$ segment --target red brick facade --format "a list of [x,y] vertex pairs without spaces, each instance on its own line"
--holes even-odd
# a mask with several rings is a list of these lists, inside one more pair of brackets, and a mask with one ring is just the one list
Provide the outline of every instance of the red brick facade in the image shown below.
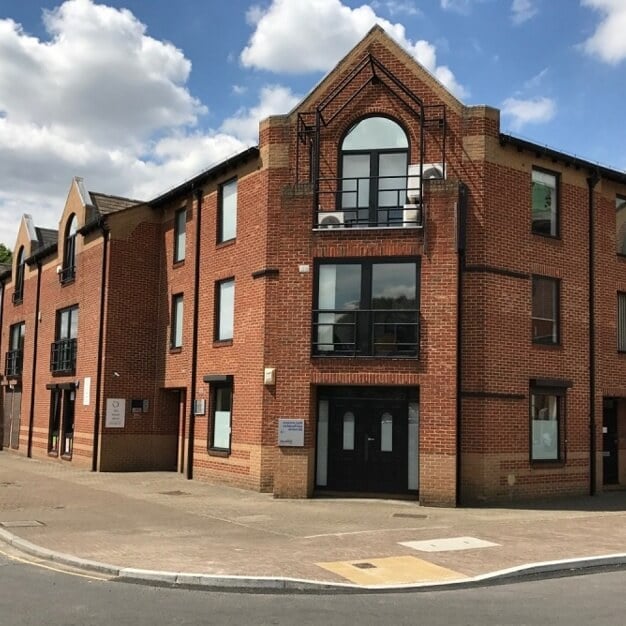
[[[279,497],[307,497],[336,483],[340,469],[373,472],[351,491],[418,493],[423,504],[447,505],[587,493],[601,490],[606,482],[626,483],[626,356],[618,351],[617,292],[626,292],[626,259],[616,253],[615,196],[626,196],[626,176],[500,134],[497,109],[463,106],[376,27],[290,115],[270,118],[261,123],[259,146],[217,166],[149,203],[129,202],[107,211],[87,198],[78,181],[72,185],[55,246],[35,239],[31,221],[24,220],[15,249],[25,246],[27,260],[22,304],[12,304],[17,268],[3,274],[1,356],[9,350],[10,326],[26,321],[22,376],[3,376],[5,444],[23,454],[88,465],[100,471],[173,470],[194,477],[273,493]],[[383,264],[390,261],[417,265],[419,274],[418,355],[343,355],[315,350],[319,268],[322,263]],[[444,164],[445,180],[421,180],[422,227],[317,228],[320,210],[341,206],[341,142],[357,122],[370,116],[392,118],[408,138],[408,163]],[[547,345],[532,341],[533,276],[558,280],[558,340]],[[532,233],[532,170],[553,172],[558,182],[558,237]],[[50,345],[57,339],[56,311],[74,305],[79,309],[76,370],[55,376],[50,370]],[[532,396],[549,396],[558,408],[558,458],[533,458]],[[71,454],[50,453],[50,420],[55,389],[74,395],[74,424]],[[237,178],[236,237],[220,243],[222,184]],[[56,269],[63,261],[67,219],[78,217],[75,280],[62,286]],[[234,280],[233,333],[225,341],[217,336],[219,284]],[[358,410],[345,412],[341,436],[339,411],[351,397],[357,407],[384,407],[379,430],[363,432]],[[605,417],[615,407],[617,480],[607,481]],[[278,446],[279,419],[303,420],[304,446]],[[394,488],[372,487],[383,467],[363,465],[400,454],[389,471],[402,473]],[[184,259],[174,262],[176,211],[186,212]],[[183,306],[180,346],[172,347],[172,297],[181,295]],[[15,388],[21,388],[20,424],[11,416]],[[111,400],[125,401],[121,422],[111,414]],[[419,426],[412,432],[407,412],[419,404]],[[217,397],[233,399],[228,411]],[[268,369],[276,380],[263,381]]]

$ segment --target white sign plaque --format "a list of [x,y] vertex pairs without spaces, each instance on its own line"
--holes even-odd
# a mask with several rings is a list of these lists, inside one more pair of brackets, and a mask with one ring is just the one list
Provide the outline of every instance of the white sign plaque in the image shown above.
[[125,399],[114,399],[108,398],[106,404],[106,413],[105,426],[108,428],[124,428],[125,424]]
[[89,406],[90,402],[91,377],[85,377],[83,381],[83,406]]
[[279,418],[278,445],[286,447],[304,447],[304,420],[300,419],[287,419]]

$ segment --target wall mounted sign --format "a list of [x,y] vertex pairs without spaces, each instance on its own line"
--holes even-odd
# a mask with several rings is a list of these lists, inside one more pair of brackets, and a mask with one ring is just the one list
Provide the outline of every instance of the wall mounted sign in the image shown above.
[[284,447],[304,447],[304,420],[300,419],[287,419],[279,418],[278,439],[278,445]]
[[125,399],[114,399],[108,398],[106,402],[106,410],[105,427],[110,428],[124,428],[125,424]]

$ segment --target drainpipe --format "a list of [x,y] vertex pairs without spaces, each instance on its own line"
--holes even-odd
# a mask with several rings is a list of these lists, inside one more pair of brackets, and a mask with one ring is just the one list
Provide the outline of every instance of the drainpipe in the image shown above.
[[41,260],[37,258],[37,278],[36,299],[35,314],[33,358],[32,365],[31,390],[31,402],[29,416],[28,441],[27,446],[27,457],[32,458],[32,447],[35,403],[36,391],[36,373],[37,365],[38,343],[39,324],[40,302],[41,280],[42,267]]
[[94,472],[98,470],[98,455],[101,415],[101,397],[102,375],[103,367],[102,362],[104,334],[105,297],[107,274],[108,250],[109,237],[108,236],[108,229],[103,219],[101,219],[99,225],[103,239],[100,303],[97,358],[95,402],[93,441],[92,468]]
[[196,395],[197,362],[198,340],[198,332],[200,276],[200,255],[201,233],[202,193],[202,188],[195,191],[196,199],[196,226],[194,280],[193,309],[192,334],[192,359],[191,370],[190,399],[188,397],[189,413],[188,445],[186,478],[190,480],[193,478],[193,455],[195,432],[194,400]]
[[590,476],[589,495],[596,495],[596,463],[597,459],[596,440],[595,394],[596,390],[595,381],[595,307],[594,266],[595,245],[594,228],[594,189],[600,178],[599,173],[595,171],[587,178],[588,190],[588,255],[589,329],[589,386],[590,408],[589,420],[590,436]]

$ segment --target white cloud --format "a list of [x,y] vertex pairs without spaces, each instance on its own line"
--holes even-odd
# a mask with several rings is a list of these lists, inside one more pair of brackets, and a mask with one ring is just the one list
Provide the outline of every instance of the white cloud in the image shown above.
[[553,99],[546,97],[537,97],[529,99],[507,98],[503,103],[501,109],[502,115],[510,120],[510,128],[517,131],[527,124],[532,124],[548,122],[556,115],[556,104]]
[[511,19],[514,25],[519,25],[529,20],[538,13],[538,9],[535,4],[535,0],[513,0],[511,8]]
[[235,95],[242,95],[246,93],[247,91],[247,87],[242,85],[235,84],[232,86],[232,90]]
[[550,68],[546,67],[528,80],[524,82],[524,89],[534,89],[540,86],[544,79],[549,73],[549,69]]
[[407,37],[405,27],[399,23],[392,23],[378,16],[370,6],[365,5],[352,9],[338,0],[273,0],[270,6],[263,10],[260,17],[255,12],[256,28],[247,45],[241,53],[241,60],[244,66],[284,73],[304,73],[330,70],[376,23],[380,26],[456,95],[460,97],[466,96],[468,92],[458,83],[449,67],[437,65],[435,45],[423,40],[413,41]]
[[91,189],[146,199],[243,148],[241,140],[220,132],[194,132],[199,117],[207,110],[185,87],[192,67],[182,52],[169,43],[156,40],[146,34],[146,27],[128,11],[95,4],[90,0],[68,0],[52,11],[44,13],[44,23],[50,40],[41,40],[24,32],[20,25],[9,19],[0,19],[0,198],[0,241],[12,246],[22,212],[32,213],[38,225],[55,228],[73,175],[82,175]]
[[588,54],[610,64],[616,64],[626,59],[626,2],[622,0],[581,0],[582,5],[602,13],[603,17],[592,36],[582,44],[583,50]]
[[414,16],[421,15],[422,11],[417,6],[413,0],[375,0],[370,3],[375,10],[382,9],[386,10],[391,16],[402,15]]
[[470,11],[472,3],[472,0],[441,0],[440,5],[443,10],[448,10],[456,12],[463,14],[468,14]]
[[262,88],[260,93],[259,102],[253,107],[240,109],[235,115],[225,120],[221,127],[222,131],[230,134],[249,145],[258,144],[259,122],[270,115],[287,113],[300,101],[301,97],[293,94],[289,88],[279,85],[267,85]]

